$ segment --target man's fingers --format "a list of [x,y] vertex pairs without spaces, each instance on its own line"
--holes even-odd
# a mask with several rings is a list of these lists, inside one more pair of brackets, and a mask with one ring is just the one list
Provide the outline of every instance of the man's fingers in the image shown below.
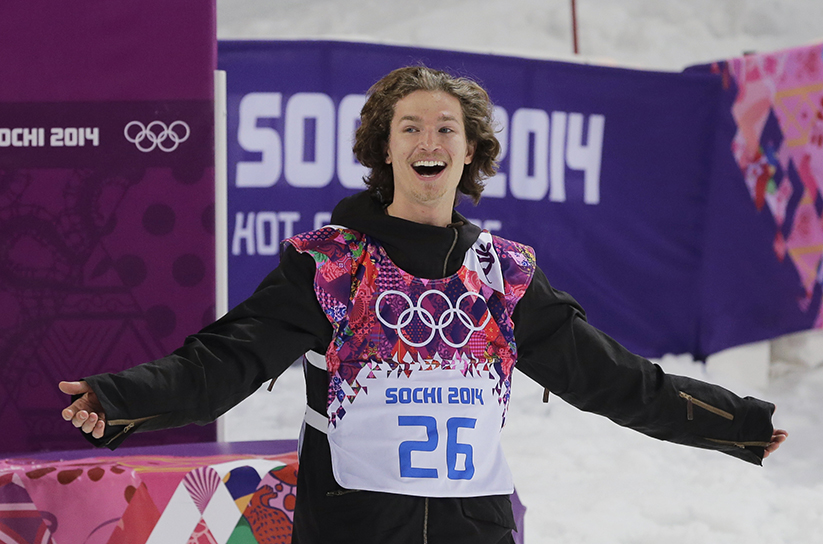
[[765,450],[764,455],[764,459],[766,458],[780,447],[780,444],[786,440],[788,436],[788,432],[784,430],[780,429],[776,429],[773,433],[769,446]]
[[788,435],[787,431],[779,429],[776,429],[773,433],[771,440],[771,446],[774,446],[775,449],[783,442],[787,439]]
[[[64,420],[73,422],[78,421],[81,425],[88,416],[88,412],[81,407],[82,399],[79,399],[78,401],[72,404],[63,410],[61,414]],[[76,428],[80,426],[75,423]]]
[[90,433],[94,430],[97,423],[99,419],[97,413],[91,413],[81,426],[83,432]]
[[101,438],[105,430],[105,415],[95,394],[89,385],[84,381],[77,382],[59,382],[59,388],[63,393],[82,396],[61,412],[63,419],[71,422],[73,426],[80,429],[85,433],[90,433],[96,438]]
[[[78,410],[70,420],[74,427],[79,428],[85,423],[89,416],[89,413],[85,410]],[[70,410],[73,407],[69,407]]]
[[66,394],[73,395],[80,395],[85,393],[91,391],[90,386],[84,381],[77,381],[73,382],[61,381],[58,385],[60,391]]
[[101,419],[97,423],[94,428],[92,432],[92,436],[97,439],[99,439],[103,437],[105,429],[105,421]]
[[[85,381],[79,381],[71,382],[63,381],[58,384],[58,386],[61,392],[70,395],[84,395],[92,390],[90,387]],[[63,410],[61,414],[64,420],[74,422],[76,427],[81,426],[73,421],[75,417],[79,415],[83,408],[81,404],[84,399],[81,398]],[[79,423],[83,423],[88,414]]]

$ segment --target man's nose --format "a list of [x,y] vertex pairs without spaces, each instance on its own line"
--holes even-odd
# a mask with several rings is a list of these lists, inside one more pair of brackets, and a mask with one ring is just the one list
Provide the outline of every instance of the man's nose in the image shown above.
[[433,129],[426,129],[421,131],[421,135],[419,143],[420,148],[424,150],[429,151],[439,148],[439,140],[437,131]]

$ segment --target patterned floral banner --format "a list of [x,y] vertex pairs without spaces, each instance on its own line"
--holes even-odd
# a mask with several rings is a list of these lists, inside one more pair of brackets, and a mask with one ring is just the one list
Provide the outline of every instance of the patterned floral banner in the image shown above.
[[[758,211],[767,206],[775,225],[774,251],[779,260],[789,259],[797,272],[806,295],[797,302],[803,312],[809,311],[815,290],[823,281],[823,270],[820,266],[823,244],[823,127],[823,44],[811,48],[768,55],[758,55],[730,61],[729,69],[737,84],[738,92],[732,111],[738,128],[732,147],[736,161],[743,172],[747,187]],[[818,312],[814,327],[823,328],[823,313]]]
[[[0,542],[19,544],[288,544],[291,540],[298,468],[295,440],[231,443],[206,443],[127,448],[97,458],[83,457],[89,450],[78,450],[37,454],[33,457],[0,461]],[[522,544],[525,509],[515,492],[511,497],[516,522],[521,531],[514,534],[515,542]]]
[[21,544],[85,543],[90,544],[251,544],[256,543],[287,544],[291,538],[297,479],[297,453],[276,455],[227,454],[198,457],[183,457],[168,455],[144,455],[91,458],[68,461],[0,460],[0,541]]
[[718,120],[717,145],[710,195],[705,259],[704,294],[704,314],[708,317],[701,326],[704,350],[709,353],[737,344],[766,339],[798,330],[823,327],[823,307],[821,300],[823,271],[823,44],[777,52],[751,55],[694,69],[721,74],[724,88]]

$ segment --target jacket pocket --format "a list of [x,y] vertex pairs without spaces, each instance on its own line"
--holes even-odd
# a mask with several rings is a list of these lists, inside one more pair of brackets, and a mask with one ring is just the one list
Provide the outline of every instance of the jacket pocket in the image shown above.
[[517,530],[514,518],[510,497],[506,495],[494,495],[461,499],[462,507],[465,516],[477,521],[494,524],[509,530]]
[[413,541],[421,532],[423,498],[361,490],[333,489],[315,499],[308,499],[303,513],[303,523],[313,518],[317,534],[315,539],[307,539],[311,542],[332,542],[341,544],[366,543],[397,543]]

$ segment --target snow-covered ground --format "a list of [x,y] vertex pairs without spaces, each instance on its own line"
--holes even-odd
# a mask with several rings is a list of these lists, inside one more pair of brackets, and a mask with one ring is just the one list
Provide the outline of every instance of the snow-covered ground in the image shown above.
[[[823,394],[823,366],[772,362],[768,384],[756,389],[683,356],[663,358],[661,363],[668,372],[689,375],[724,385],[738,393],[767,399],[777,404],[776,426],[790,430],[790,438],[762,469],[721,454],[662,443],[576,410],[556,398],[542,405],[540,387],[516,372],[504,444],[519,494],[527,508],[525,541],[529,544],[748,543],[753,542],[807,544],[823,543]],[[570,2],[566,0],[301,0],[217,0],[219,39],[343,39],[566,60],[572,60]],[[823,40],[823,0],[578,0],[580,61],[647,69],[680,71],[684,66],[737,56],[748,51],[766,52]],[[300,368],[293,368],[280,378],[271,394],[262,389],[223,418],[226,440],[257,440],[296,437],[303,411],[304,393]],[[777,341],[771,351],[791,360],[795,342]],[[823,362],[818,343],[799,342],[817,347],[799,357],[807,362]]]

